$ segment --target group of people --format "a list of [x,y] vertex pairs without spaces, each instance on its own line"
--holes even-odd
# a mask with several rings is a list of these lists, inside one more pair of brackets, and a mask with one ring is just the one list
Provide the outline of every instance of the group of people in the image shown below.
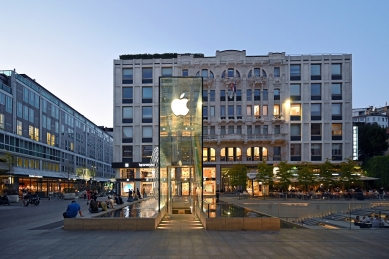
[[364,225],[371,225],[372,228],[389,228],[389,215],[385,215],[387,216],[383,219],[381,219],[380,220],[379,215],[374,215],[374,217],[372,216],[369,217],[363,216],[362,219],[358,216],[357,215],[354,221],[354,225],[362,227]]
[[[128,197],[127,202],[131,202],[139,199],[142,199],[142,196],[141,196],[139,188],[137,188],[136,192],[133,190],[129,190],[128,195]],[[143,198],[147,197],[146,196],[146,193],[144,188],[143,193]]]

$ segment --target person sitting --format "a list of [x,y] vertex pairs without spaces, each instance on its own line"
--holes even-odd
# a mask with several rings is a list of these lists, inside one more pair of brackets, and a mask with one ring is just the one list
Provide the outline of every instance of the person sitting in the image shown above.
[[77,202],[73,200],[71,204],[68,205],[67,210],[67,211],[63,213],[63,217],[66,218],[75,218],[77,215],[78,212],[81,217],[85,217],[82,214],[80,206]]
[[365,215],[362,219],[361,223],[366,224],[367,223],[371,223],[369,217],[365,217]]
[[384,228],[389,228],[389,215],[385,215],[387,216],[382,220],[382,224]]
[[372,221],[372,227],[375,228],[380,228],[381,224],[381,222],[378,218],[378,215],[375,215],[374,219]]
[[113,204],[114,206],[114,201],[111,196],[108,196],[108,201],[107,199],[106,203],[108,207],[108,208],[113,209],[114,209]]
[[98,205],[100,209],[101,208],[102,211],[107,211],[108,210],[107,207],[107,203],[103,201],[102,201],[98,203],[100,204]]
[[360,226],[361,223],[360,218],[361,217],[357,216],[356,217],[354,220],[354,225],[356,226]]
[[127,202],[133,202],[133,199],[132,192],[130,189],[129,192]]
[[98,204],[98,202],[96,200],[92,199],[89,206],[89,209],[88,209],[90,213],[97,213],[101,211],[101,209],[99,209]]

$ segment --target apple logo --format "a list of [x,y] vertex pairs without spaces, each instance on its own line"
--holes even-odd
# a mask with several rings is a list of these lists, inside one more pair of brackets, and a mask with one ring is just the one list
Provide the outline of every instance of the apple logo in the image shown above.
[[184,116],[188,114],[189,110],[186,105],[188,101],[188,99],[187,98],[183,98],[185,94],[184,92],[182,95],[181,93],[180,99],[174,99],[171,104],[171,108],[173,113],[177,116]]

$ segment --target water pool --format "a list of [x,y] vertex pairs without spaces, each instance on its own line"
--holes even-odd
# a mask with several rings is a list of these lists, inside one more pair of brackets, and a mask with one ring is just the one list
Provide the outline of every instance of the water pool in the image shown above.
[[158,213],[158,205],[157,200],[153,198],[149,198],[149,199],[141,201],[141,202],[129,205],[124,207],[120,209],[110,211],[98,217],[103,218],[107,218],[105,217],[112,218],[151,218],[155,217]]

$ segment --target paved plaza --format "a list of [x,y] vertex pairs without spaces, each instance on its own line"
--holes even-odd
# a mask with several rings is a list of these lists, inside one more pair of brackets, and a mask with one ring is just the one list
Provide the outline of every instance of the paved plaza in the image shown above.
[[[25,259],[34,258],[46,259],[55,258],[183,258],[260,258],[386,258],[389,252],[388,244],[389,234],[388,229],[338,229],[334,230],[322,229],[298,229],[291,228],[278,231],[209,231],[201,229],[191,229],[184,227],[188,218],[171,217],[174,222],[183,226],[170,229],[158,229],[154,231],[66,231],[61,228],[61,213],[70,201],[52,201],[42,200],[42,204],[36,207],[24,207],[20,204],[14,204],[10,207],[0,206],[0,241],[1,247],[0,258],[21,258]],[[247,203],[264,202],[255,199],[239,201],[243,205]],[[82,199],[80,203],[85,213],[86,205]],[[278,201],[269,199],[269,204]]]

